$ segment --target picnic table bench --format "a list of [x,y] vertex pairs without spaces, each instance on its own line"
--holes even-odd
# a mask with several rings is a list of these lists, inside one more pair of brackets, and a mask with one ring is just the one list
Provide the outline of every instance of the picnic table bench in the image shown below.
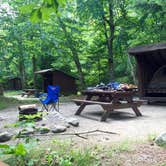
[[37,96],[39,93],[40,92],[36,89],[24,89],[21,95],[23,98],[26,94],[28,97],[32,95],[34,96]]
[[136,92],[134,91],[120,91],[102,90],[86,90],[82,92],[85,96],[86,94],[86,98],[82,100],[78,99],[73,99],[73,100],[79,107],[75,114],[76,115],[80,115],[84,108],[88,105],[100,105],[104,110],[104,112],[101,118],[101,121],[106,121],[106,120],[109,115],[109,113],[115,109],[121,109],[128,108],[132,108],[132,109],[136,115],[137,116],[142,116],[142,115],[138,108],[142,103],[144,101],[138,100],[133,100],[133,97]]

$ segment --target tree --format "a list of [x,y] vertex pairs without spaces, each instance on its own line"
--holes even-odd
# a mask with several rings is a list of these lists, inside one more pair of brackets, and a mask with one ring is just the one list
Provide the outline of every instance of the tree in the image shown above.
[[[77,0],[67,1],[63,0],[63,6],[60,0],[54,1],[45,0],[41,1],[28,1],[16,0],[9,3],[10,12],[0,11],[0,64],[2,69],[0,72],[1,77],[11,76],[21,76],[24,86],[31,86],[36,84],[38,78],[34,75],[34,71],[53,67],[68,73],[79,77],[79,82],[80,88],[86,86],[92,86],[101,82],[106,82],[115,80],[121,82],[135,82],[135,62],[127,53],[128,48],[137,45],[165,41],[165,10],[166,5],[164,1],[158,0],[141,1],[135,0],[123,0],[119,1],[113,0],[112,1],[106,0]],[[30,13],[32,22],[30,22]]]

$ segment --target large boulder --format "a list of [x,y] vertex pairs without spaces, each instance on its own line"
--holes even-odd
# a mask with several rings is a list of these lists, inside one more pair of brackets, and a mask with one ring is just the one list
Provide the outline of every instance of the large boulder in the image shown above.
[[155,143],[159,146],[166,147],[166,133],[164,133],[160,135],[155,139]]
[[9,141],[12,137],[12,135],[7,132],[4,132],[0,133],[0,142],[4,142]]

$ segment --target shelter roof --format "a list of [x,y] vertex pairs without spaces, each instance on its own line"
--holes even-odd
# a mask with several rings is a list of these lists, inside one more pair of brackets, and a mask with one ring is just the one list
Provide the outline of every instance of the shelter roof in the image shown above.
[[51,72],[49,73],[57,71],[62,73],[70,77],[73,77],[75,79],[77,78],[75,77],[60,70],[54,69],[55,68],[51,68],[49,69],[45,69],[38,71],[35,72],[35,74],[45,74]]
[[152,44],[141,46],[137,46],[129,49],[128,52],[130,54],[134,54],[132,55],[138,54],[136,55],[148,52],[153,52],[162,50],[166,50],[166,43],[155,43],[157,44]]
[[36,73],[34,74],[41,74],[54,71],[54,69],[52,68],[48,69],[46,69],[34,72]]

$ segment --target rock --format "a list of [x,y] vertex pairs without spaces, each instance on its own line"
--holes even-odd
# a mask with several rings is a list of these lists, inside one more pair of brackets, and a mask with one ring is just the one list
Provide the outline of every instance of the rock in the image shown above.
[[166,147],[166,133],[164,133],[160,135],[155,139],[155,143],[159,146]]
[[64,121],[65,123],[66,118],[59,112],[54,111],[50,112],[47,116],[47,119],[54,121],[56,119],[57,120]]
[[111,140],[107,137],[105,137],[105,140]]
[[3,132],[1,133],[0,134],[0,142],[5,142],[10,140],[12,136],[13,135],[11,135],[7,132]]
[[0,116],[0,121],[2,121],[6,119]]
[[68,124],[72,125],[76,127],[80,126],[79,125],[79,121],[75,118],[70,118],[68,119],[67,120]]
[[67,127],[65,128],[70,128],[70,125],[67,123],[66,123],[63,125]]
[[33,128],[32,127],[28,127],[24,129],[20,132],[21,134],[22,135],[30,135],[34,133],[35,132]]
[[55,127],[50,130],[54,133],[60,133],[66,131],[66,126],[55,125]]
[[49,132],[50,130],[48,127],[44,126],[45,127],[40,127],[39,130],[40,134],[45,134]]

